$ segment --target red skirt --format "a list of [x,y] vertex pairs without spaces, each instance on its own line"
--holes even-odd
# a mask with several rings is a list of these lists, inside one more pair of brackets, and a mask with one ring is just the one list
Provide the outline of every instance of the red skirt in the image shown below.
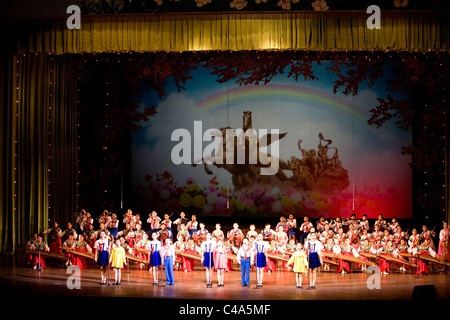
[[45,257],[41,255],[35,255],[33,256],[32,265],[33,267],[39,264],[40,264],[41,268],[45,268],[47,267],[45,261]]
[[60,254],[62,254],[62,250],[59,248],[62,246],[62,242],[60,238],[57,238],[56,240],[50,243],[50,252]]
[[379,259],[379,264],[380,272],[384,272],[385,271],[389,273],[390,273],[390,262],[385,259],[381,257]]
[[[87,267],[86,261],[85,257],[74,255],[73,256],[72,264],[77,266],[81,269],[86,269]],[[87,252],[87,249],[85,248],[77,248],[76,251],[83,252]]]
[[[339,264],[337,269],[337,273],[341,272],[344,269],[351,273],[351,263],[347,261],[345,261],[341,259],[338,260]],[[350,256],[353,254],[350,252],[341,252],[342,255],[346,256]]]
[[[189,258],[182,256],[182,270],[185,271],[192,272],[194,269],[195,259]],[[191,254],[195,254],[195,251],[193,250],[185,250],[185,252]]]
[[267,260],[267,265],[264,270],[267,271],[276,272],[277,260],[269,258]]

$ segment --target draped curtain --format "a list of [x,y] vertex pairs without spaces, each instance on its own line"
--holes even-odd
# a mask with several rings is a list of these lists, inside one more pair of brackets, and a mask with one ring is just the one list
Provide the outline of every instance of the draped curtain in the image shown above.
[[360,11],[341,11],[307,12],[226,13],[162,14],[99,15],[81,16],[81,29],[68,30],[64,19],[55,19],[51,21],[28,21],[20,26],[18,52],[41,52],[64,53],[130,51],[188,51],[211,50],[357,50],[449,50],[449,23],[448,14],[436,12],[396,11],[381,11],[381,29],[367,29],[367,20],[370,15]]
[[1,133],[2,144],[0,161],[3,169],[0,181],[0,248],[1,252],[14,252],[18,246],[25,243],[34,232],[41,232],[48,228],[51,221],[59,221],[63,216],[65,221],[74,211],[76,192],[76,112],[74,97],[74,82],[65,75],[69,57],[53,56],[41,53],[3,57],[1,66],[2,76],[1,87],[2,93],[1,114],[3,126]]
[[138,51],[257,50],[364,50],[405,50],[434,51],[449,50],[449,21],[447,13],[406,11],[398,12],[381,11],[381,30],[371,30],[365,27],[369,13],[358,11],[328,11],[323,13],[312,12],[216,13],[172,14],[96,15],[82,16],[81,30],[69,30],[66,26],[66,17],[20,21],[2,21],[6,49],[1,50],[0,116],[2,121],[0,157],[2,168],[0,179],[0,252],[13,252],[20,245],[25,243],[33,232],[45,230],[51,221],[71,221],[76,208],[77,178],[76,82],[73,76],[76,59],[68,53]]

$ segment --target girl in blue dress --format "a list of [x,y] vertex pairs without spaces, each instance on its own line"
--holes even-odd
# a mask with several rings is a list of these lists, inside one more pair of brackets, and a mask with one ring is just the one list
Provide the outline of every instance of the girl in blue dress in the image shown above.
[[311,233],[310,239],[305,242],[307,242],[305,247],[307,248],[308,256],[308,266],[312,273],[312,280],[310,286],[311,289],[315,289],[316,273],[317,268],[319,268],[322,264],[321,252],[323,248],[323,247],[322,243],[318,240],[317,241],[317,237],[316,233]]
[[106,284],[107,276],[107,268],[109,264],[109,255],[111,247],[111,243],[107,236],[105,231],[100,231],[100,239],[96,241],[94,245],[95,253],[94,259],[96,263],[100,266],[101,272],[101,285]]
[[254,244],[255,258],[256,273],[257,281],[257,287],[262,287],[264,271],[264,269],[267,265],[267,260],[266,253],[268,249],[269,245],[266,241],[263,241],[263,236],[260,232],[260,234],[258,234],[257,239]]
[[158,237],[158,233],[153,231],[152,236],[152,241],[149,242],[150,253],[149,256],[149,264],[152,269],[153,277],[154,278],[153,285],[158,285],[157,269],[161,264],[161,255],[160,257],[161,242],[157,239]]
[[212,287],[211,274],[211,270],[214,266],[213,253],[214,248],[215,250],[215,244],[211,239],[212,237],[210,233],[206,233],[206,240],[202,242],[201,247],[202,264],[206,269],[206,286],[207,288]]

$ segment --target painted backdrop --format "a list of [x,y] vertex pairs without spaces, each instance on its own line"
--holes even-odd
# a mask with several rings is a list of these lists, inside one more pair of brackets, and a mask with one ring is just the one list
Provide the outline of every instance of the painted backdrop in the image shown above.
[[[377,97],[386,97],[385,82],[389,76],[370,88],[361,86],[358,95],[349,97],[333,92],[334,75],[325,69],[328,63],[324,63],[313,70],[320,80],[295,82],[282,73],[265,85],[239,86],[233,83],[218,83],[215,77],[201,66],[192,72],[192,78],[182,91],[169,87],[166,95],[160,100],[155,92],[148,92],[142,97],[143,105],[157,105],[158,114],[132,135],[132,155],[133,207],[143,212],[155,210],[160,213],[185,212],[202,216],[278,216],[293,213],[297,216],[307,214],[311,217],[349,217],[353,211],[358,217],[365,214],[374,219],[381,213],[386,217],[411,218],[411,170],[408,164],[409,158],[401,155],[401,147],[410,144],[411,133],[400,131],[393,123],[378,129],[367,124],[371,109],[377,105]],[[257,161],[237,164],[237,149],[251,153],[256,150]],[[261,174],[267,167],[262,162],[278,164],[272,174]],[[225,128],[234,129],[234,136],[224,134]],[[205,167],[203,155],[213,155]]]

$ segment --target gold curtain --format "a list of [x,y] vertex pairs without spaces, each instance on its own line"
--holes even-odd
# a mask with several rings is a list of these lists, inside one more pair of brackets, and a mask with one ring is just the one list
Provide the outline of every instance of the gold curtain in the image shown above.
[[409,11],[381,11],[381,29],[369,29],[366,25],[369,14],[359,11],[328,11],[324,12],[305,11],[301,12],[273,12],[255,13],[251,12],[221,13],[197,13],[191,14],[177,13],[165,14],[91,15],[81,16],[81,30],[67,30],[65,18],[53,19],[49,21],[28,21],[18,27],[18,52],[50,52],[58,54],[63,53],[131,51],[178,51],[217,50],[380,50],[447,50],[450,38],[448,13]]
[[13,252],[30,238],[33,232],[41,232],[48,228],[49,221],[74,212],[76,183],[76,131],[76,120],[74,102],[69,98],[73,94],[73,83],[67,79],[64,69],[67,63],[67,57],[47,55],[41,54],[9,55],[1,63],[2,73],[1,85],[2,95],[1,112],[3,127],[0,138],[2,142],[1,155],[2,175],[0,181],[0,228],[1,232],[0,245],[0,252]]

